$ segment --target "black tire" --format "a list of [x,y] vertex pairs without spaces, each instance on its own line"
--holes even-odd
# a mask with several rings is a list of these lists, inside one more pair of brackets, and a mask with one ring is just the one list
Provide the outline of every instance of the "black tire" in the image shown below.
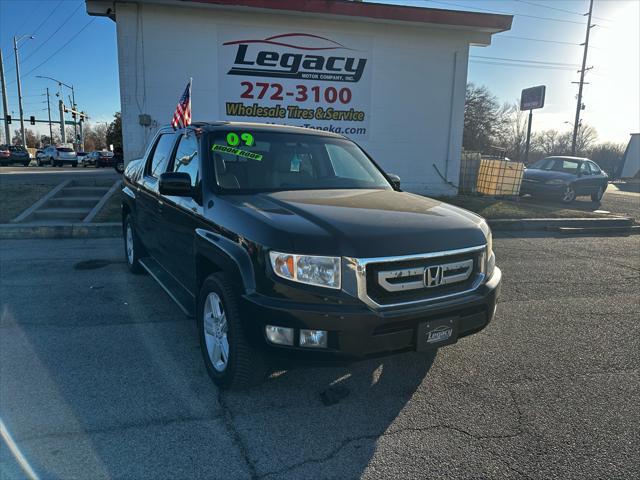
[[[262,383],[269,372],[269,368],[265,354],[251,346],[244,331],[238,307],[237,295],[233,290],[226,276],[221,273],[215,273],[206,278],[201,287],[198,299],[197,319],[201,351],[207,372],[211,379],[219,388],[238,390],[245,389]],[[215,293],[219,298],[226,317],[228,348],[228,357],[226,367],[222,372],[214,367],[208,352],[205,334],[205,324],[204,320],[205,306],[210,293]]]
[[567,185],[567,186],[564,193],[563,194],[560,199],[562,203],[566,204],[570,204],[571,203],[575,200],[577,195],[576,196],[575,186],[573,185]]
[[75,168],[78,166],[77,160],[76,162],[72,163],[72,167]]
[[30,164],[30,162],[25,162],[24,164],[23,162],[23,167],[28,167]]
[[[123,223],[123,233],[125,257],[129,270],[135,274],[141,274],[145,272],[144,268],[140,265],[140,260],[143,256],[143,249],[137,237],[130,215],[127,215]],[[128,238],[131,238],[132,255],[129,255],[129,243]],[[131,237],[128,237],[128,228],[131,228]]]
[[596,202],[599,203],[602,199],[604,194],[605,186],[600,186],[597,192],[591,194],[591,198],[592,202]]
[[40,167],[42,166],[42,162],[40,158],[38,157],[36,160],[37,166]]
[[52,167],[56,166],[52,157],[49,157],[49,163]]

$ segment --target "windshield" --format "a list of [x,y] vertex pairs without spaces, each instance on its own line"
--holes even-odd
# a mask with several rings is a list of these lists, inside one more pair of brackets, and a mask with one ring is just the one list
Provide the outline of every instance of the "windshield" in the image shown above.
[[551,171],[555,171],[575,174],[577,172],[580,162],[575,160],[560,158],[546,158],[533,163],[529,168],[533,169],[537,169]]
[[263,191],[307,189],[391,189],[385,177],[357,145],[349,140],[313,135],[284,133],[256,132],[236,129],[232,131],[223,131],[212,133],[209,142],[212,160],[215,164],[216,184],[226,190]]

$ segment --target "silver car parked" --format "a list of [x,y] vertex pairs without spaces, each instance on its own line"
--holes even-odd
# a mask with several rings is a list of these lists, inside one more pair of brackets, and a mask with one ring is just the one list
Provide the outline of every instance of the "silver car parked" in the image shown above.
[[73,148],[61,146],[48,146],[38,154],[37,161],[37,166],[42,166],[46,164],[53,166],[62,166],[65,164],[69,164],[74,167],[77,167],[78,163],[78,159],[76,153]]

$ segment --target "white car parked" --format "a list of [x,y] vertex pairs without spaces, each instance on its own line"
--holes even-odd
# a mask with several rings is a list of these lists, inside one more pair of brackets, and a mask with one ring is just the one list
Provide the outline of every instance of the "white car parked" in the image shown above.
[[73,148],[61,146],[48,146],[38,154],[37,161],[37,166],[42,166],[45,164],[49,164],[52,166],[62,166],[65,164],[69,164],[74,167],[77,167],[78,161],[76,153]]

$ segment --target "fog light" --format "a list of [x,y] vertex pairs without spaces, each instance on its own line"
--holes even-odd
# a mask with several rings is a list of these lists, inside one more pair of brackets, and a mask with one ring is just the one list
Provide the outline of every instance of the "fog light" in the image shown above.
[[318,330],[311,330],[302,329],[300,332],[300,347],[327,348],[327,340],[328,336],[326,331]]
[[271,343],[285,345],[293,345],[294,332],[292,328],[283,327],[277,326],[268,325],[265,327],[265,331],[267,338]]

